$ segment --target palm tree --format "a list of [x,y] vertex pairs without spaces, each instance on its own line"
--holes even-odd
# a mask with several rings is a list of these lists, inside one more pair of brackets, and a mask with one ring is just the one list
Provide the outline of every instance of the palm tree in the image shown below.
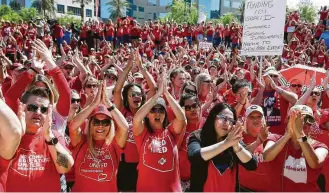
[[31,7],[33,7],[37,9],[39,13],[41,13],[43,12],[44,19],[46,16],[46,10],[49,14],[53,14],[54,13],[56,9],[54,5],[54,0],[34,0],[31,5]]
[[244,21],[244,16],[245,4],[245,0],[242,0],[241,4],[237,11],[239,13],[240,17],[240,23],[243,23]]
[[126,9],[130,9],[130,3],[125,0],[111,0],[105,4],[111,6],[108,9],[110,13],[110,19],[111,17],[114,21],[115,20],[122,17],[126,16]]
[[81,20],[83,24],[85,16],[84,11],[85,5],[87,5],[93,1],[94,0],[73,0],[73,3],[80,3],[81,13],[80,11],[81,15]]
[[21,8],[21,4],[15,0],[13,2],[12,0],[9,4],[12,9],[16,11],[20,10]]

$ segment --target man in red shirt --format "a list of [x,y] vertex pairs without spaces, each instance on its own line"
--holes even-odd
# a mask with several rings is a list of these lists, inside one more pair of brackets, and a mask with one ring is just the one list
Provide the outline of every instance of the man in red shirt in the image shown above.
[[[6,161],[10,164],[8,173],[7,186],[7,191],[14,192],[29,191],[33,192],[42,191],[58,192],[61,190],[60,183],[60,174],[63,174],[69,171],[74,163],[73,158],[65,147],[65,138],[57,131],[51,129],[52,121],[52,104],[50,104],[50,97],[46,89],[38,88],[32,88],[24,93],[21,100],[24,105],[26,134],[23,136],[15,155],[13,159]],[[19,187],[17,184],[19,182]]]

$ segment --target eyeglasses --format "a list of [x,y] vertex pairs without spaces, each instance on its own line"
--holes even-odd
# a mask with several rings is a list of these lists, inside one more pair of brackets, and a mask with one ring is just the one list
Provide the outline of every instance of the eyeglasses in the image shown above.
[[152,108],[150,111],[150,113],[157,113],[164,114],[165,113],[165,109],[163,108]]
[[253,121],[257,120],[261,120],[263,116],[249,116],[247,117]]
[[71,100],[71,104],[76,103],[80,103],[81,101],[81,99],[76,99],[72,98]]
[[304,124],[311,126],[312,125],[315,123],[315,119],[311,116],[310,115],[306,115],[304,119]]
[[88,84],[84,86],[87,88],[96,88],[98,86],[95,84]]
[[196,109],[200,106],[199,105],[198,103],[193,103],[195,104],[189,105],[184,106],[184,108],[186,111],[190,111],[194,109]]
[[315,96],[313,95],[317,96],[320,96],[321,93],[319,92],[314,91],[310,93],[312,94],[309,96]]
[[43,114],[46,114],[48,110],[48,107],[40,106],[42,107],[40,107],[34,104],[30,104],[28,105],[27,106],[27,111],[31,112],[35,112],[34,113],[38,111],[40,108],[40,112]]
[[213,81],[210,80],[204,80],[206,81],[202,81],[202,83],[209,84]]
[[233,125],[237,122],[232,118],[230,118],[226,116],[222,115],[217,115],[217,118],[224,122],[229,122],[229,124]]
[[302,88],[301,87],[303,86],[300,84],[291,84],[291,87],[295,88],[296,87]]
[[278,75],[270,75],[271,78],[278,78]]
[[129,97],[141,97],[142,95],[142,93],[138,92],[131,92],[133,93],[129,94]]
[[109,119],[100,120],[98,119],[94,119],[93,121],[93,125],[96,126],[101,126],[106,127],[110,125],[111,124],[111,120]]
[[194,94],[194,96],[197,92],[193,90],[186,88],[185,87],[184,91],[189,94]]
[[116,80],[117,78],[114,76],[108,75],[105,77],[112,80]]
[[67,70],[73,70],[74,67],[72,66],[65,66],[64,69]]

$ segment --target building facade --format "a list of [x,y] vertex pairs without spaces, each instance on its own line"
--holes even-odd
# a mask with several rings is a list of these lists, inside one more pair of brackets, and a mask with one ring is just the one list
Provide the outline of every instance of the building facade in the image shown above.
[[216,19],[223,15],[224,15],[230,12],[234,14],[239,15],[238,10],[242,2],[242,0],[196,0],[193,2],[197,3],[197,7],[198,7],[200,11],[204,12],[207,16],[207,18],[214,19]]

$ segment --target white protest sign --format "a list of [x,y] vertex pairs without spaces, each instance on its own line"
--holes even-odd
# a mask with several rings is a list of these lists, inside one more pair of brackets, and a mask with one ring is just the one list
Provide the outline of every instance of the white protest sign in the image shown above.
[[199,16],[197,24],[198,22],[199,24],[205,21],[206,21],[206,16],[203,12],[199,12]]
[[199,45],[199,49],[203,49],[207,51],[213,47],[213,44],[208,42],[200,42]]
[[281,55],[283,49],[284,27],[285,23],[286,7],[286,0],[246,0],[245,6],[244,19],[244,23],[241,55]]

